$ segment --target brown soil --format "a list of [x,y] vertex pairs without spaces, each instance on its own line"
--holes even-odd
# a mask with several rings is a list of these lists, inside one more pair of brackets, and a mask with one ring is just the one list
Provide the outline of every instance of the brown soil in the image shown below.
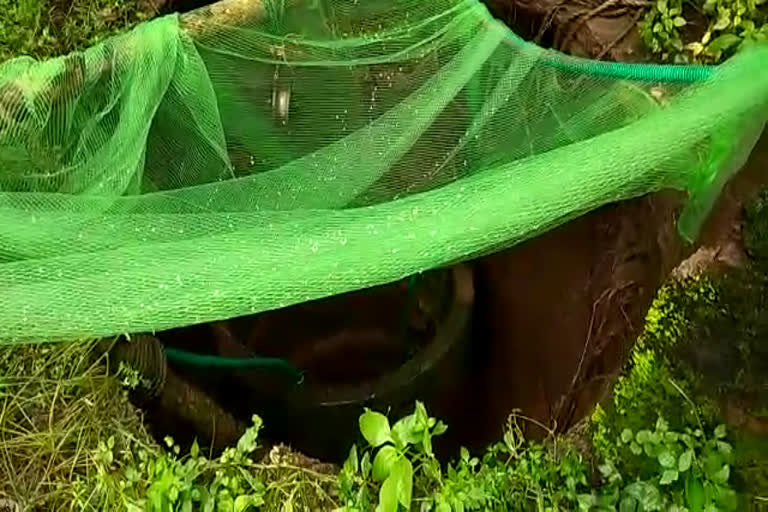
[[607,393],[626,360],[629,349],[641,331],[645,314],[659,286],[675,268],[695,267],[699,271],[720,265],[737,265],[746,260],[740,234],[743,206],[768,184],[765,164],[768,160],[768,137],[763,136],[744,169],[728,183],[695,247],[684,247],[675,229],[683,197],[668,192],[602,208],[513,249],[479,260],[476,264],[477,308],[475,315],[476,341],[488,347],[479,371],[485,377],[475,390],[476,414],[483,432],[475,440],[481,445],[499,437],[506,416],[514,409],[551,427],[564,431],[581,419]]
[[673,194],[658,195],[607,206],[513,249],[479,260],[476,265],[478,298],[475,320],[477,327],[476,338],[487,342],[487,363],[482,370],[484,377],[477,389],[479,411],[476,417],[483,418],[485,437],[480,444],[499,437],[507,415],[514,409],[521,409],[524,414],[552,427],[566,429],[587,413],[610,387],[643,323],[643,318],[659,284],[682,255],[682,247],[676,237],[674,221],[680,201]]

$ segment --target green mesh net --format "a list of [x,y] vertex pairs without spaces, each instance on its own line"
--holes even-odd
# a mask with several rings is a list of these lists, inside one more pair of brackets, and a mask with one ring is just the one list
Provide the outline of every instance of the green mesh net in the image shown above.
[[688,191],[689,201],[680,221],[682,234],[692,239],[726,179],[744,163],[768,115],[768,46],[752,46],[719,67],[634,66],[579,60],[523,42],[499,22],[477,0],[336,0],[251,2],[228,0],[202,11],[159,19],[83,52],[39,63],[23,57],[0,65],[0,341],[19,342],[77,339],[151,331],[245,315],[391,282],[426,270],[510,247],[604,204],[668,188]]

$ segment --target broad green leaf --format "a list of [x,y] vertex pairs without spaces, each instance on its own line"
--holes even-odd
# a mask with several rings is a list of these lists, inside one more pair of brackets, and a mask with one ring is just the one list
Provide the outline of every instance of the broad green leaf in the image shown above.
[[660,510],[663,505],[663,500],[660,491],[655,485],[642,481],[637,481],[627,486],[624,491],[625,495],[635,498],[643,508],[642,510],[648,511],[655,510]]
[[642,449],[638,443],[632,442],[630,445],[630,451],[635,455],[639,455],[642,453]]
[[413,480],[413,468],[411,462],[405,457],[401,457],[394,464],[390,477],[397,481],[398,495],[398,500],[406,509],[410,509],[412,496]]
[[398,506],[398,481],[393,478],[387,478],[382,485],[379,494],[379,502],[376,508],[376,512],[397,512]]
[[448,429],[448,428],[447,424],[443,423],[442,421],[438,421],[432,432],[433,437],[435,436],[439,436],[445,433]]
[[722,441],[717,441],[717,445],[718,451],[720,451],[723,455],[730,456],[732,453],[732,447],[729,443]]
[[679,16],[678,16],[673,19],[673,23],[675,27],[681,27],[686,26],[687,22],[683,17]]
[[728,487],[720,486],[714,486],[714,498],[719,511],[734,511],[738,509],[739,501],[736,491]]
[[[619,512],[637,512],[642,509],[639,508],[639,503],[637,499],[633,497],[625,497],[620,501],[619,508]],[[592,509],[588,509],[591,511]]]
[[692,450],[689,449],[681,454],[678,460],[678,472],[685,472],[689,470],[691,466],[694,454]]
[[626,428],[622,431],[621,436],[621,441],[624,443],[628,443],[632,440],[633,436],[633,434],[631,430],[627,428]]
[[392,441],[388,418],[383,414],[366,409],[359,419],[359,425],[361,433],[370,445],[375,448],[389,441]]
[[665,450],[658,455],[658,460],[660,465],[665,468],[673,468],[676,464],[676,458],[669,450]]
[[399,455],[396,449],[390,445],[386,445],[379,450],[374,459],[372,470],[372,476],[375,481],[381,482],[388,478],[391,472],[393,466]]
[[679,475],[677,471],[672,469],[663,471],[659,484],[664,485],[668,485],[678,480]]
[[398,420],[392,428],[392,436],[396,444],[401,448],[405,448],[406,445],[410,445],[418,443],[422,439],[421,434],[416,427],[416,422],[417,422],[415,414],[412,414]]
[[594,509],[598,501],[597,497],[593,494],[581,494],[577,496],[578,507],[580,511],[584,512],[588,512]]
[[635,439],[639,444],[643,444],[649,442],[651,436],[650,431],[646,430],[642,430],[638,432],[637,433]]
[[[725,51],[742,41],[742,38],[734,34],[726,33],[716,38],[707,46],[707,50],[712,53],[715,54]],[[720,425],[715,430],[715,437],[725,437],[725,425]],[[722,434],[722,436],[718,436],[718,432]]]

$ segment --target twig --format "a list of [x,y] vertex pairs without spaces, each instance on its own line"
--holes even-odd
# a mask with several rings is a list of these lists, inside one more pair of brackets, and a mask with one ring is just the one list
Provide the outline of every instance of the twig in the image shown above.
[[638,22],[643,15],[643,11],[639,10],[632,16],[632,20],[623,31],[600,52],[596,58],[596,60],[601,60],[617,45],[636,27]]
[[672,385],[690,405],[693,412],[695,416],[703,435],[705,435],[704,427],[699,415],[698,410],[695,404],[688,396],[682,388],[670,377],[668,380]]
[[573,18],[573,23],[562,42],[558,46],[561,48],[566,48],[568,44],[582,26],[588,21],[609,8],[616,6],[619,2],[619,0],[607,0],[598,6],[588,11],[583,11],[576,14]]

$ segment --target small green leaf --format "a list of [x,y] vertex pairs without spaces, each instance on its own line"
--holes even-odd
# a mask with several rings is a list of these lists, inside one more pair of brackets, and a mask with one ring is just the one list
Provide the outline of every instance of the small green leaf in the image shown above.
[[252,508],[259,507],[264,504],[264,500],[260,497],[256,495],[242,495],[237,497],[234,501],[234,512],[244,512]]
[[469,461],[470,456],[469,452],[466,448],[462,446],[460,449],[460,456],[462,461],[466,463]]
[[390,428],[388,419],[383,414],[366,409],[359,419],[359,425],[361,433],[369,444],[375,448],[389,441],[392,441]]
[[677,481],[679,475],[676,470],[665,470],[662,474],[660,481],[660,485],[667,485]]
[[427,456],[432,457],[433,455],[432,443],[431,438],[431,434],[428,429],[425,429],[423,433],[422,443],[422,447],[424,452]]
[[632,440],[633,436],[633,434],[631,430],[627,428],[626,428],[622,431],[621,436],[621,441],[624,443],[628,443]]
[[726,9],[720,16],[715,24],[712,29],[715,31],[721,31],[727,28],[731,23],[730,12]]
[[714,481],[723,485],[727,483],[729,479],[730,473],[730,467],[728,464],[724,464],[720,470],[716,472],[713,476]]
[[196,439],[195,439],[190,449],[190,454],[192,458],[197,458],[199,455],[199,446]]
[[642,449],[638,443],[632,442],[630,445],[630,451],[635,455],[639,455],[642,453]]
[[717,441],[717,445],[718,451],[719,451],[724,455],[729,456],[732,454],[732,450],[733,450],[730,444],[726,442],[722,441]]
[[588,512],[592,510],[597,506],[598,500],[597,496],[593,494],[579,494],[577,497],[578,506],[580,511],[584,512]]
[[442,421],[438,421],[433,430],[432,433],[433,436],[439,436],[443,434],[448,430],[448,426],[444,423]]
[[640,444],[643,444],[650,441],[650,431],[646,430],[642,430],[638,432],[637,433],[635,437],[636,441]]
[[681,27],[686,26],[687,22],[683,17],[679,16],[678,16],[673,19],[673,23],[675,27]]
[[344,463],[343,468],[347,472],[355,474],[358,473],[359,467],[358,455],[356,445],[353,444],[348,457]]
[[647,482],[638,481],[628,485],[627,486],[624,491],[625,495],[636,499],[643,508],[641,509],[647,511],[656,510],[660,510],[663,505],[663,500],[659,489],[654,485]]
[[[721,439],[725,438],[727,434],[726,430],[726,426],[724,424],[720,424],[715,428],[714,433],[714,434],[717,439]],[[740,39],[737,36],[736,39]],[[714,45],[714,40],[713,43]]]
[[429,417],[423,402],[417,400],[415,406],[414,414],[416,417],[418,429],[421,430],[428,428]]
[[375,481],[381,482],[388,478],[391,472],[391,470],[398,457],[397,449],[390,445],[386,445],[379,450],[374,459],[372,470],[372,476]]
[[682,473],[687,471],[690,469],[694,455],[693,451],[689,449],[681,454],[678,460],[678,471]]
[[361,474],[366,480],[370,474],[372,469],[372,465],[370,459],[370,452],[366,451],[364,454],[360,463],[360,468]]
[[676,458],[669,450],[665,450],[658,455],[658,460],[661,466],[665,468],[673,468],[676,464]]

